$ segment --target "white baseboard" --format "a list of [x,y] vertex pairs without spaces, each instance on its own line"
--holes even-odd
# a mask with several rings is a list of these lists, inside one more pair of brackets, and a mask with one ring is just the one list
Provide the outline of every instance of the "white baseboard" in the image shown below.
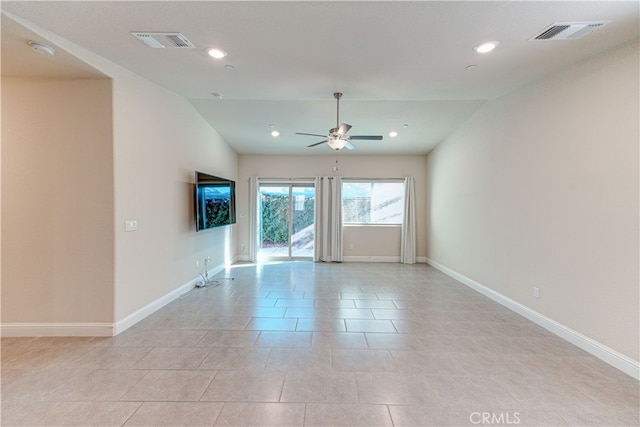
[[[400,256],[344,256],[343,259],[344,262],[360,262],[365,263],[370,262],[393,263],[400,263]],[[416,263],[427,263],[427,257],[416,257]]]
[[83,336],[112,336],[114,329],[113,323],[99,322],[90,323],[70,322],[56,323],[2,323],[1,328],[1,333],[3,337],[24,337]]
[[[71,336],[114,336],[119,334],[192,289],[200,282],[201,278],[199,277],[188,282],[133,313],[120,320],[115,323],[102,323],[98,322],[90,323],[71,322],[63,323],[1,323],[0,328],[2,336],[9,337]],[[209,277],[217,274],[225,269],[225,265],[219,265],[208,271]]]
[[[345,256],[343,258],[344,262],[394,262],[396,263],[400,262],[400,257],[379,257],[357,256]],[[249,255],[237,255],[232,262],[250,262]],[[427,263],[427,257],[416,257],[416,263]]]
[[185,293],[192,289],[200,282],[200,278],[196,278],[181,286],[140,309],[120,320],[115,324],[113,336],[118,335],[171,302],[178,298]]
[[[149,304],[124,318],[116,322],[113,335],[117,335],[134,325],[155,312],[178,298],[182,295],[194,288],[197,284],[201,282],[201,278],[199,277],[186,283]],[[221,264],[208,271],[209,278],[210,277],[224,270],[225,268],[224,264]]]
[[519,314],[551,332],[625,373],[640,380],[640,363],[584,335],[509,298],[433,260],[427,258],[427,263],[433,267],[509,309]]
[[[379,262],[400,263],[400,257],[395,256],[381,257],[376,256],[372,257],[368,256],[347,256],[343,257],[343,262]],[[250,262],[249,255],[238,255],[234,258],[233,262]],[[426,263],[428,262],[426,257],[416,257],[416,263]],[[328,259],[327,262],[331,262]]]
[[343,262],[348,262],[371,263],[400,263],[400,256],[343,256]]

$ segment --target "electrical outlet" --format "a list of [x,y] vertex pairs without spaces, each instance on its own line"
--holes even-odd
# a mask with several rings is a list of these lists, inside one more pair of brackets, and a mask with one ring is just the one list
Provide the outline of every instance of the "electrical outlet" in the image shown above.
[[198,268],[199,268],[200,265],[199,260],[196,260],[195,263],[195,267]]
[[212,260],[211,256],[207,256],[205,259],[206,262],[210,262]]
[[539,298],[540,296],[540,289],[538,287],[534,287],[533,290],[533,295],[535,298]]
[[245,250],[245,244],[241,244],[240,249],[241,252],[244,252]]

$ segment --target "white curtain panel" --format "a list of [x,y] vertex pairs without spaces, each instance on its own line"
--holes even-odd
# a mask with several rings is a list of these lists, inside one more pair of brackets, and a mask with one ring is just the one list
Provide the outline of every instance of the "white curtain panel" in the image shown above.
[[342,262],[343,258],[342,243],[343,245],[342,222],[342,195],[341,197],[342,184],[341,177],[333,177],[331,189],[332,189],[331,200],[331,260],[334,262]]
[[324,243],[323,234],[323,223],[325,216],[323,213],[323,205],[324,193],[322,187],[323,178],[319,177],[315,177],[315,209],[314,232],[315,237],[314,248],[313,261],[316,262],[323,260]]
[[320,240],[321,244],[321,255],[320,260],[326,262],[332,262],[331,253],[331,200],[332,190],[331,186],[332,182],[332,177],[321,177],[321,211],[322,213],[321,220],[317,222],[320,227],[320,233],[316,235],[316,238]]
[[325,177],[316,177],[316,212],[315,225],[316,247],[314,251],[314,261],[333,262],[342,262],[342,218],[341,181],[340,177]]
[[415,192],[414,177],[404,177],[404,215],[402,227],[401,242],[401,253],[400,262],[406,264],[416,264],[416,240],[415,217]]
[[249,260],[254,263],[257,262],[257,251],[258,229],[259,226],[258,221],[258,178],[254,176],[249,178],[249,243],[248,248]]

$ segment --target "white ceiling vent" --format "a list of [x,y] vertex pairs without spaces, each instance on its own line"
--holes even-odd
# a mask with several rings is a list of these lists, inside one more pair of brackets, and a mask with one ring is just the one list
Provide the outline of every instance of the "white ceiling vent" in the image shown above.
[[547,27],[537,34],[528,40],[567,40],[578,39],[587,35],[595,31],[611,21],[590,21],[586,22],[565,22],[555,23]]
[[174,32],[131,32],[131,34],[143,42],[148,46],[152,48],[196,48],[185,36],[180,33]]

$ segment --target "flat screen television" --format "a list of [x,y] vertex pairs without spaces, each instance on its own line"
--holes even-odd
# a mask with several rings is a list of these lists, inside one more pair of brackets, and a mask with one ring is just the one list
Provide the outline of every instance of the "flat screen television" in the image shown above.
[[196,171],[195,176],[195,208],[196,230],[199,231],[228,225],[236,223],[235,188],[235,182],[232,180]]

